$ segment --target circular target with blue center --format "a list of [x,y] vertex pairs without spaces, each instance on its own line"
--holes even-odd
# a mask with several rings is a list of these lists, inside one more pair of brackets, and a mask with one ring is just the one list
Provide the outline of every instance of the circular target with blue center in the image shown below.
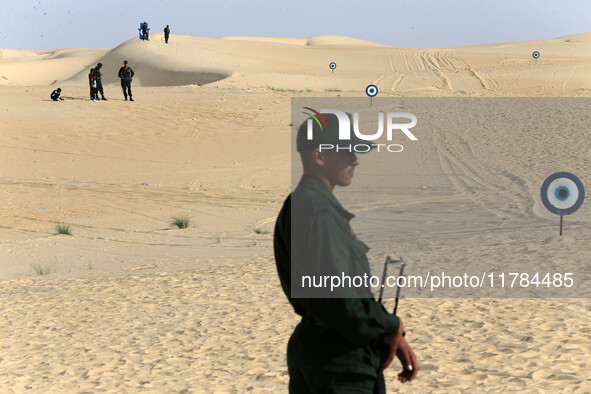
[[538,59],[540,57],[540,53],[538,51],[534,51],[532,54],[532,55],[534,59]]
[[544,205],[549,211],[558,215],[568,215],[573,213],[579,209],[583,202],[585,193],[583,185],[579,178],[568,172],[558,172],[548,177],[544,182],[541,189],[541,198]]
[[331,62],[329,65],[329,68],[332,70],[336,69],[337,65],[335,62]]
[[366,87],[366,92],[367,96],[371,97],[375,97],[378,93],[378,89],[376,85],[371,84]]

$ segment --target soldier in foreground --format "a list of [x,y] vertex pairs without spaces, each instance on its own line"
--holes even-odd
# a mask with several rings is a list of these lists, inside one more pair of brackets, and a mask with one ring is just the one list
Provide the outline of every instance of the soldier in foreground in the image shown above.
[[[359,163],[355,153],[344,150],[319,149],[319,144],[341,145],[338,139],[338,121],[335,115],[326,115],[327,129],[322,130],[314,124],[313,141],[306,140],[306,121],[298,129],[297,149],[301,156],[304,173],[296,189],[287,198],[278,216],[274,236],[274,249],[277,268],[283,290],[296,313],[302,317],[288,343],[287,360],[290,377],[289,393],[335,393],[344,392],[367,393],[385,393],[385,385],[382,372],[397,357],[404,367],[397,377],[401,382],[412,381],[418,372],[416,356],[404,338],[402,321],[385,310],[381,303],[377,302],[368,288],[342,289],[334,293],[327,293],[328,289],[302,289],[300,279],[309,273],[357,275],[369,274],[369,265],[366,254],[369,248],[356,237],[348,222],[355,216],[345,210],[332,193],[335,186],[348,186],[351,182],[355,168]],[[366,142],[351,140],[346,145]],[[310,296],[300,297],[307,291]]]

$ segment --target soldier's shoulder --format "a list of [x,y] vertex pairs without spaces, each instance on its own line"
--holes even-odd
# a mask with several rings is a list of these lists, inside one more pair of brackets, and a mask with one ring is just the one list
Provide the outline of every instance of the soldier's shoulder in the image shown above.
[[298,212],[298,214],[307,216],[314,215],[324,212],[332,211],[334,210],[330,201],[323,195],[308,189],[297,189],[292,194],[292,204]]

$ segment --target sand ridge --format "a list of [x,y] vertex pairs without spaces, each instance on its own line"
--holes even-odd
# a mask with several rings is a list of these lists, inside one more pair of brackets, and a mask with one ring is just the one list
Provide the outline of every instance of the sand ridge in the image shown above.
[[[286,392],[288,378],[285,360],[286,342],[298,320],[281,291],[273,262],[272,235],[275,217],[290,189],[290,98],[296,96],[364,97],[363,88],[370,82],[378,83],[383,96],[451,97],[554,96],[589,96],[588,34],[544,41],[438,49],[397,48],[371,45],[333,37],[303,39],[205,38],[172,36],[168,46],[154,33],[150,42],[126,41],[116,48],[96,50],[0,51],[0,312],[0,391],[5,392]],[[557,219],[540,207],[538,183],[560,163],[576,172],[586,183],[590,176],[585,111],[569,127],[559,130],[518,128],[486,131],[456,129],[421,136],[424,143],[399,160],[399,187],[389,199],[369,205],[354,197],[346,207],[361,216],[387,210],[398,219],[389,226],[395,240],[387,250],[376,245],[369,258],[381,262],[384,254],[396,252],[417,264],[463,262],[469,255],[483,267],[503,257],[525,263],[555,261],[563,265],[588,263],[591,212],[586,204],[567,222],[565,237],[556,237]],[[590,303],[584,299],[403,299],[399,310],[422,369],[417,380],[404,387],[395,382],[396,370],[386,371],[389,388],[409,392],[508,391],[587,392],[591,382],[587,357],[591,351]],[[109,101],[89,101],[86,70],[101,60],[105,66],[105,93]],[[125,102],[114,75],[125,58],[138,74],[133,85],[135,103]],[[172,228],[171,217],[187,213],[193,221],[188,229]],[[73,236],[55,235],[56,221],[70,223]],[[364,240],[373,247],[371,228],[354,221]],[[59,83],[66,101],[51,103],[49,94]],[[50,269],[50,275],[35,275],[35,265]],[[533,47],[543,55],[537,62],[530,57]],[[339,63],[333,75],[327,67],[330,60]],[[549,111],[540,109],[531,115],[543,119]],[[26,80],[33,70],[39,79]]]
[[[104,84],[118,84],[117,72],[124,60],[129,60],[136,73],[135,86],[173,86],[193,84],[201,85],[221,80],[244,87],[321,91],[332,89],[351,91],[362,91],[368,83],[375,83],[383,94],[419,94],[424,91],[439,94],[516,96],[523,95],[589,95],[591,59],[591,41],[588,33],[547,40],[447,48],[425,49],[390,47],[348,37],[332,36],[317,36],[306,39],[292,38],[239,37],[205,38],[173,35],[169,43],[165,45],[162,33],[153,33],[149,42],[133,38],[110,50],[73,49],[46,51],[26,51],[0,50],[0,85],[39,85],[58,84],[66,86],[86,86],[89,69],[99,61],[103,63]],[[333,74],[328,68],[328,63],[335,61],[338,66]],[[533,51],[538,51],[542,56],[536,60],[532,58]],[[43,73],[33,71],[43,67]]]

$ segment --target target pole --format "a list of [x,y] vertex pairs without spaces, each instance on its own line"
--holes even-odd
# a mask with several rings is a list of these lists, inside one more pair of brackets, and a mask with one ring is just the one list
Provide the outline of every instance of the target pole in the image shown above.
[[543,205],[551,212],[560,216],[559,236],[562,236],[563,228],[563,216],[572,214],[580,208],[584,200],[585,194],[585,190],[583,185],[579,178],[573,174],[568,172],[558,172],[551,175],[543,182],[540,195]]
[[378,87],[375,85],[371,84],[366,87],[365,92],[368,97],[370,97],[370,107],[374,106],[373,105],[373,97],[377,96],[378,92]]
[[331,70],[331,74],[334,74],[334,70],[337,68],[337,64],[335,62],[331,62],[329,65],[329,67]]

